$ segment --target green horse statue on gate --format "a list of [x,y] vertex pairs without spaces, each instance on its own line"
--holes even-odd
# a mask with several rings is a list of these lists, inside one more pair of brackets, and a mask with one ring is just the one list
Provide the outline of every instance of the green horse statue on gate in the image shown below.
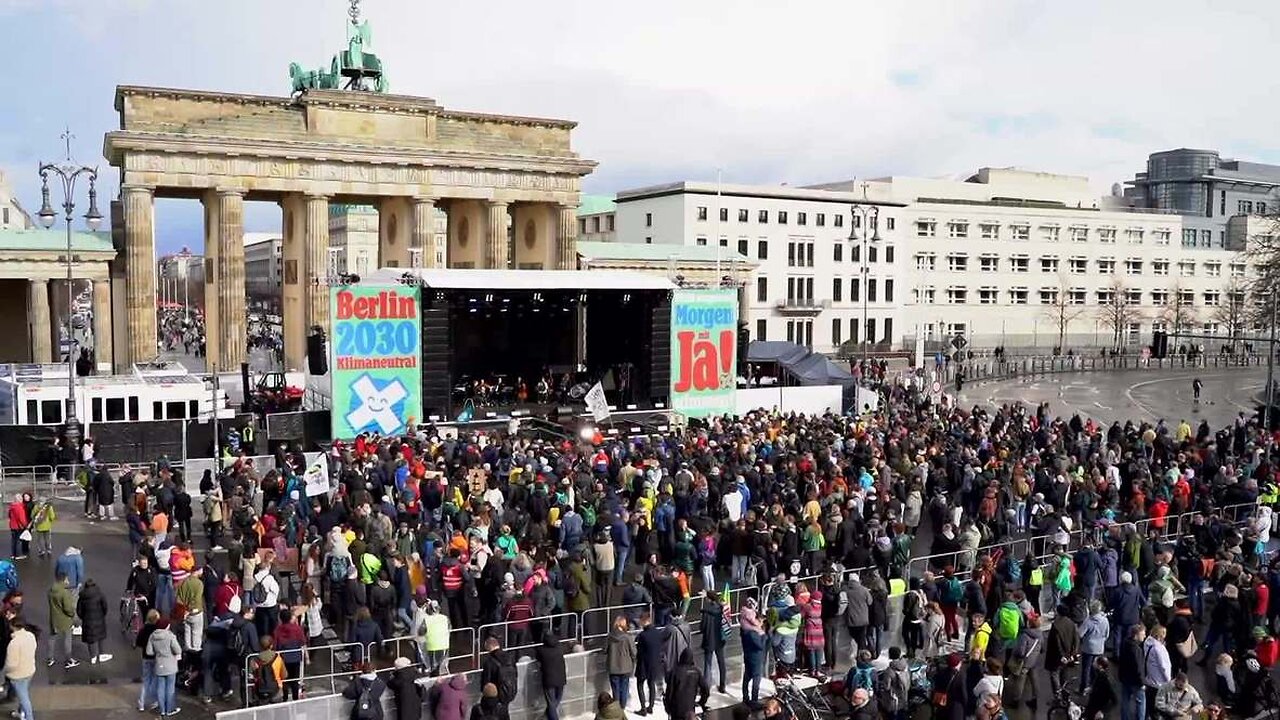
[[334,55],[328,72],[323,68],[312,71],[304,70],[299,63],[291,63],[289,69],[293,94],[312,89],[340,89],[382,93],[387,92],[389,86],[379,57],[365,49],[372,46],[371,31],[368,21],[359,21],[359,0],[351,0],[350,21],[347,26],[348,48]]

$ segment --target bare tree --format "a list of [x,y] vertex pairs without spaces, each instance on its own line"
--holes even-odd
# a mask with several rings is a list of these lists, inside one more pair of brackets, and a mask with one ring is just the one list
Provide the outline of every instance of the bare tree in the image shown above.
[[1196,309],[1192,303],[1184,303],[1182,299],[1183,295],[1188,292],[1180,283],[1175,283],[1169,290],[1169,301],[1160,312],[1160,318],[1166,325],[1167,331],[1172,335],[1193,330],[1197,317]]
[[1054,292],[1052,303],[1044,306],[1043,314],[1053,324],[1057,331],[1057,341],[1056,346],[1059,351],[1064,350],[1065,337],[1070,324],[1086,312],[1083,306],[1072,304],[1070,300],[1068,290],[1062,282]]
[[1122,347],[1124,334],[1130,324],[1141,321],[1142,313],[1137,306],[1129,303],[1128,296],[1129,288],[1120,280],[1116,278],[1108,288],[1108,296],[1098,305],[1098,319],[1102,325],[1112,331],[1112,348]]
[[1249,234],[1245,240],[1241,255],[1249,264],[1249,275],[1242,284],[1250,299],[1244,310],[1245,322],[1255,328],[1270,327],[1274,311],[1273,307],[1278,299],[1276,290],[1280,287],[1280,202],[1272,202],[1269,206],[1276,209],[1262,219],[1262,231]]
[[1245,301],[1246,295],[1246,284],[1234,279],[1225,289],[1220,300],[1220,304],[1213,309],[1210,317],[1212,321],[1218,323],[1225,332],[1232,352],[1238,350],[1237,343],[1244,332],[1249,322],[1249,312]]

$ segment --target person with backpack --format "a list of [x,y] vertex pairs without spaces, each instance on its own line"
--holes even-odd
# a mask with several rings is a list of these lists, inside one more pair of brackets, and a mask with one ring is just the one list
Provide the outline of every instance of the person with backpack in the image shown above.
[[242,704],[247,704],[248,698],[244,696],[246,685],[244,675],[246,658],[261,651],[260,639],[253,618],[256,611],[251,607],[242,607],[239,615],[234,616],[228,626],[226,651],[229,673],[233,683],[233,690],[241,695]]
[[1022,632],[1024,617],[1022,611],[1018,605],[1019,595],[1013,595],[1008,598],[1000,605],[995,614],[995,636],[1000,645],[1000,657],[1004,658],[1013,647]]
[[959,605],[963,598],[963,587],[959,579],[954,576],[954,569],[950,565],[944,569],[943,575],[937,580],[938,588],[939,604],[942,610],[945,622],[944,627],[948,640],[955,640],[959,634],[959,628],[957,620],[957,613]]
[[1078,660],[1080,644],[1079,630],[1075,623],[1068,615],[1065,607],[1059,606],[1049,630],[1046,643],[1045,668],[1050,674],[1051,691],[1056,696],[1065,683],[1067,668],[1075,664]]
[[496,691],[495,695],[498,706],[498,720],[509,720],[509,705],[516,697],[518,689],[518,673],[514,656],[502,649],[499,640],[495,637],[488,637],[485,642],[486,653],[481,662],[481,672],[480,681],[482,686],[492,685]]
[[150,658],[152,665],[152,681],[159,711],[160,717],[170,717],[178,714],[179,709],[176,703],[176,680],[179,662],[182,654],[181,646],[174,634],[170,629],[168,617],[160,617],[155,620],[154,629],[149,635],[145,646],[144,657]]
[[404,657],[398,657],[393,664],[393,670],[387,684],[395,700],[396,720],[421,720],[425,695],[425,689],[419,681],[423,676],[418,668],[414,667],[409,659]]
[[349,720],[383,720],[384,716],[381,704],[381,697],[387,688],[386,684],[368,663],[360,662],[356,664],[356,674],[342,692],[344,698],[355,701],[350,712]]
[[855,665],[847,672],[845,680],[845,692],[846,700],[852,701],[853,693],[859,689],[863,690],[869,694],[874,692],[875,682],[875,671],[872,664],[873,660],[870,652],[866,650],[859,650]]
[[308,641],[299,620],[299,615],[294,612],[288,612],[272,634],[272,646],[283,663],[285,674],[285,680],[282,688],[284,700],[298,700],[301,693],[301,680],[303,653]]
[[699,627],[704,658],[703,665],[703,677],[709,686],[711,682],[713,660],[718,670],[718,691],[724,695],[727,676],[725,657],[725,646],[729,627],[724,618],[724,608],[713,588],[707,588],[704,593],[704,599],[701,611]]
[[411,629],[411,634],[419,639],[426,673],[435,676],[447,671],[447,664],[451,629],[448,617],[440,611],[438,603],[434,600],[427,600],[421,612],[417,614],[415,624]]
[[888,667],[878,673],[876,680],[874,696],[883,716],[889,720],[905,720],[909,711],[908,699],[910,687],[910,671],[906,660],[902,655],[901,647],[890,647],[889,654],[890,661]]
[[32,528],[34,532],[37,556],[42,557],[50,556],[53,552],[51,534],[57,515],[51,500],[43,499],[36,504],[32,514]]
[[[1034,671],[1039,669],[1045,648],[1042,625],[1047,624],[1042,616],[1024,622],[1019,636],[1008,654],[1009,658],[1005,665],[1005,673],[1010,683],[1008,694],[1010,710],[1016,710],[1021,706],[1027,682]],[[1038,705],[1033,686],[1032,697],[1026,702],[1034,715]]]
[[255,609],[255,624],[259,636],[264,637],[272,634],[279,622],[280,585],[273,571],[273,552],[265,551],[266,557],[253,573],[254,585],[251,595],[252,602]]
[[844,589],[845,621],[849,634],[853,641],[855,651],[863,649],[867,646],[867,636],[870,623],[870,605],[872,601],[870,592],[861,582],[857,572],[849,572]]
[[250,679],[254,705],[265,705],[281,701],[286,676],[285,661],[276,651],[273,636],[263,636],[260,640],[261,650],[249,661]]
[[[925,639],[924,624],[929,603],[923,590],[920,578],[912,577],[909,584],[909,589],[903,598],[902,613],[902,640],[906,650],[907,657],[913,659],[925,647]],[[833,658],[828,657],[828,665],[832,664]]]

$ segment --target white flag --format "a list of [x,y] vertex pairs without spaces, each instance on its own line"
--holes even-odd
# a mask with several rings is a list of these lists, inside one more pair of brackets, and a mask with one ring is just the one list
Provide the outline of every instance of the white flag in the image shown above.
[[585,395],[584,400],[587,407],[596,422],[601,422],[609,418],[610,413],[602,383],[598,382]]
[[326,494],[330,491],[329,471],[327,455],[321,454],[307,469],[304,476],[307,497],[313,497]]

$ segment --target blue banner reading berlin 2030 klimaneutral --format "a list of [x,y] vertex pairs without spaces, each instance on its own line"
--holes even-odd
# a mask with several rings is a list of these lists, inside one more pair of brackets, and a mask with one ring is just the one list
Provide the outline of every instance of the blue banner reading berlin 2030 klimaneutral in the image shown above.
[[420,290],[412,286],[379,287],[348,286],[331,289],[332,334],[330,341],[332,394],[332,438],[349,440],[364,431],[386,436],[401,433],[420,417],[422,405],[420,357],[421,351]]

